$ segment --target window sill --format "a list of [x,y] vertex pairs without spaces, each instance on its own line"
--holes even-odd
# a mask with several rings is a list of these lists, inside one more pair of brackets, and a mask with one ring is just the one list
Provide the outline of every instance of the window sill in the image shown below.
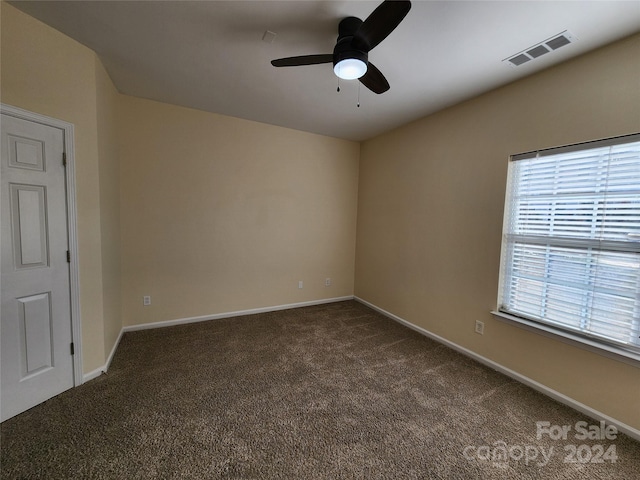
[[499,320],[504,322],[546,337],[555,339],[562,342],[597,354],[640,368],[640,354],[593,341],[587,338],[557,329],[499,311],[491,311],[491,314]]

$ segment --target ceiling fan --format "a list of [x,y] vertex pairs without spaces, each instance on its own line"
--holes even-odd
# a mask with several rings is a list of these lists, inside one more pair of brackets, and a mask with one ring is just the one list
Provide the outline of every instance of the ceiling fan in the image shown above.
[[276,67],[285,67],[333,63],[334,72],[340,79],[357,79],[374,93],[380,94],[386,92],[390,87],[388,82],[382,73],[373,64],[368,61],[368,53],[387,37],[400,23],[410,10],[412,3],[408,0],[384,0],[364,21],[355,17],[347,17],[340,21],[338,29],[338,38],[332,54],[321,54],[289,57],[272,60],[271,64]]

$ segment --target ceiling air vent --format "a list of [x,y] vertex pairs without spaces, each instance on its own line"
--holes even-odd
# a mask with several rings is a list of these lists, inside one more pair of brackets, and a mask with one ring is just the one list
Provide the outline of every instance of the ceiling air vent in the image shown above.
[[514,55],[503,60],[505,62],[511,66],[519,66],[544,55],[576,41],[576,38],[568,30],[563,32],[535,45],[532,46]]

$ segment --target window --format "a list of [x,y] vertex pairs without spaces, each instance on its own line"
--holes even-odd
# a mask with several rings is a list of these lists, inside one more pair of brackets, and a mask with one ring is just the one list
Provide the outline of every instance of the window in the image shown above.
[[640,134],[513,156],[509,164],[500,283],[499,311],[558,331],[571,332],[573,338],[588,338],[591,344],[614,346],[615,350],[633,352],[634,359],[640,351]]

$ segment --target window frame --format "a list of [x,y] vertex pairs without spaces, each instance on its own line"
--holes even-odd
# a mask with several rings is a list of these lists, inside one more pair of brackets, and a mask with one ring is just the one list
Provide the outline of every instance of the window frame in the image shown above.
[[[505,294],[505,281],[508,276],[507,263],[510,253],[508,237],[508,228],[510,217],[510,211],[514,204],[511,194],[513,187],[512,183],[515,179],[508,173],[504,205],[503,228],[501,238],[501,248],[498,291],[498,296],[495,310],[491,311],[495,318],[526,330],[570,344],[635,366],[640,368],[640,349],[633,347],[627,348],[623,345],[585,333],[560,325],[555,325],[549,321],[501,310],[502,301]],[[525,159],[530,159],[540,156],[554,155],[629,143],[634,143],[640,141],[640,133],[627,135],[558,147],[539,150],[510,156],[509,163]]]

